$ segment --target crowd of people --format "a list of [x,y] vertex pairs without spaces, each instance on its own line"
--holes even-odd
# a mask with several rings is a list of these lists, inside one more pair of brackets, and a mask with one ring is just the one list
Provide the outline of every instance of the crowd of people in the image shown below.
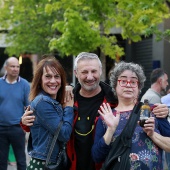
[[[72,90],[72,87],[66,85],[66,76],[63,68],[56,58],[48,55],[44,57],[38,64],[34,73],[31,87],[23,98],[27,97],[28,102],[22,106],[22,111],[16,120],[8,120],[13,123],[4,125],[0,123],[0,128],[7,128],[10,126],[15,126],[19,127],[25,136],[24,132],[30,132],[28,149],[31,159],[26,168],[26,162],[23,169],[29,169],[27,170],[35,169],[39,170],[44,167],[51,142],[60,121],[63,122],[58,138],[50,159],[51,164],[56,164],[57,158],[59,151],[60,142],[67,142],[67,154],[71,163],[69,170],[100,170],[116,138],[120,135],[126,124],[129,118],[134,105],[139,102],[139,96],[144,84],[146,78],[143,69],[140,65],[130,62],[130,63],[122,61],[115,66],[110,72],[110,85],[101,81],[102,69],[102,64],[98,56],[94,53],[82,52],[76,58],[74,64],[74,72],[78,82]],[[139,122],[136,122],[136,128],[133,135],[131,150],[129,157],[130,167],[135,170],[140,169],[150,170],[155,168],[163,170],[162,151],[170,152],[170,126],[167,120],[169,110],[166,103],[161,104],[161,100],[158,102],[152,103],[146,95],[143,99],[148,99],[151,110],[150,117],[145,122],[144,127],[140,126]],[[163,72],[159,77],[161,79],[157,82],[162,86],[159,89],[159,95],[168,85],[168,78],[167,74]],[[8,157],[9,146],[6,146],[5,151],[6,155],[2,161],[0,158],[0,169],[5,170]],[[15,75],[17,81],[8,82],[8,71],[0,81],[9,85],[17,84],[19,78],[19,74]],[[6,97],[0,89],[0,100],[8,102],[5,99],[1,99],[1,96]],[[5,144],[5,138],[2,142],[0,139],[0,150]],[[151,85],[151,90],[158,94],[154,87],[157,85]],[[151,84],[156,82],[155,76],[151,82]],[[19,162],[16,156],[17,166],[19,170]],[[19,66],[11,66],[11,69],[17,67],[19,72]],[[25,106],[29,106],[25,111],[23,110]],[[8,145],[13,143],[11,141],[7,141]],[[0,104],[0,113],[3,108]],[[4,113],[4,120],[7,117]],[[14,89],[12,93],[17,93]],[[13,58],[14,62],[18,60]],[[0,133],[0,137],[4,135]],[[14,153],[17,151],[14,148]],[[167,126],[165,127],[165,121]]]

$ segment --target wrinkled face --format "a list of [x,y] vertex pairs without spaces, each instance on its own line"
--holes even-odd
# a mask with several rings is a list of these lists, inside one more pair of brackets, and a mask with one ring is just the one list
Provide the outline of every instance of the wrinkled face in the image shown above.
[[77,70],[75,72],[76,77],[77,77],[80,84],[81,84],[81,88],[84,90],[89,91],[95,90],[99,86],[100,78],[102,71],[100,66],[98,60],[94,59],[86,59],[84,60],[80,60],[77,65]]
[[55,74],[48,66],[47,69],[43,68],[42,82],[41,85],[42,89],[47,93],[54,99],[56,99],[58,90],[60,89],[61,85],[61,78],[58,72],[56,71],[55,70]]
[[16,59],[11,59],[5,67],[7,74],[9,77],[17,78],[19,74],[20,70],[20,66],[18,60]]
[[167,74],[165,74],[160,78],[160,82],[161,90],[162,91],[166,92],[166,89],[168,85],[168,78]]
[[118,78],[118,81],[116,87],[116,92],[118,99],[123,99],[132,100],[137,99],[139,94],[138,79],[137,75],[133,72],[129,70],[124,70],[126,71],[122,72]]

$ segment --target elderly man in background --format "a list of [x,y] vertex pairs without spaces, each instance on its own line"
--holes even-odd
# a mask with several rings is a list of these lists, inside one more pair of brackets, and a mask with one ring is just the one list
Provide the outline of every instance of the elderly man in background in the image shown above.
[[0,80],[0,134],[0,170],[7,170],[8,156],[10,143],[12,145],[16,159],[17,163],[17,169],[20,170],[26,170],[26,165],[25,144],[25,134],[21,127],[20,126],[20,119],[24,112],[24,108],[29,105],[28,97],[30,90],[30,86],[28,81],[24,79],[19,76],[20,67],[18,59],[14,57],[11,57],[6,60],[5,65],[5,69],[6,73]]

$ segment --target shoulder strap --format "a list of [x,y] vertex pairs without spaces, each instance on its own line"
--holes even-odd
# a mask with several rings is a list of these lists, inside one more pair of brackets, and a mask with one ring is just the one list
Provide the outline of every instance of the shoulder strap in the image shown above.
[[58,137],[61,127],[63,123],[63,121],[60,121],[60,122],[55,133],[52,141],[51,144],[47,157],[46,162],[45,164],[48,165],[51,155],[53,150]]
[[125,128],[123,130],[121,135],[124,136],[122,135],[126,135],[126,137],[131,138],[133,135],[138,119],[139,121],[140,112],[139,114],[140,110],[140,109],[143,103],[141,102],[139,102],[139,103],[135,105],[133,109],[129,119],[125,126]]

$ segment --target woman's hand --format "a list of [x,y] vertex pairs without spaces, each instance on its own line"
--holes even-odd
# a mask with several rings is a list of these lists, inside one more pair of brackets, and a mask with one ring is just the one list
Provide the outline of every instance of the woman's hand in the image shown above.
[[115,131],[115,129],[116,129],[119,122],[120,115],[117,111],[116,115],[114,115],[109,104],[107,103],[102,103],[104,104],[100,106],[100,110],[98,110],[99,113],[103,118],[108,127],[109,128]]
[[30,110],[30,106],[28,106],[26,110],[25,111],[25,112],[22,117],[21,120],[22,124],[28,126],[32,126],[35,119],[35,116],[31,114],[33,114],[33,112],[34,111]]
[[147,119],[149,120],[146,120],[143,128],[144,132],[150,137],[153,136],[155,127],[155,121],[154,117],[150,117],[150,118]]
[[111,142],[113,138],[113,134],[114,134],[119,122],[120,116],[120,115],[117,111],[116,115],[114,115],[109,104],[107,103],[105,104],[104,102],[103,105],[100,106],[100,109],[102,110],[98,110],[99,113],[103,118],[107,126],[108,126],[106,132],[103,137],[104,140],[107,145],[109,145]]

